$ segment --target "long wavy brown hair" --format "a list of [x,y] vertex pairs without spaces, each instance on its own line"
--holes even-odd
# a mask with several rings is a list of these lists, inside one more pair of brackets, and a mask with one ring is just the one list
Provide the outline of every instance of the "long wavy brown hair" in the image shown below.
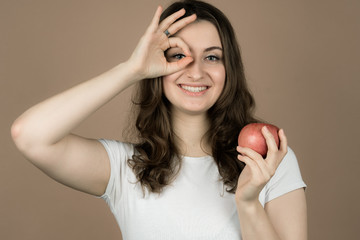
[[[216,27],[220,37],[223,49],[223,58],[226,74],[224,89],[216,103],[208,111],[208,117],[210,121],[209,129],[204,137],[211,145],[213,158],[218,167],[221,179],[227,187],[228,192],[235,193],[238,178],[244,166],[237,158],[237,153],[236,149],[238,133],[246,124],[258,121],[252,116],[255,105],[254,99],[249,91],[246,81],[239,48],[234,31],[227,17],[217,8],[207,3],[200,1],[185,0],[173,3],[162,13],[160,21],[184,7],[187,13],[182,18],[193,14],[197,14],[197,20],[203,20],[211,22]],[[151,80],[147,79],[140,82],[136,97],[135,104],[138,108],[135,126],[138,134],[138,142],[135,146],[136,153],[128,160],[128,164],[133,170],[143,189],[155,193],[159,193],[174,180],[181,167],[181,157],[175,141],[176,137],[171,122],[171,105],[164,95],[162,84],[162,77]]]

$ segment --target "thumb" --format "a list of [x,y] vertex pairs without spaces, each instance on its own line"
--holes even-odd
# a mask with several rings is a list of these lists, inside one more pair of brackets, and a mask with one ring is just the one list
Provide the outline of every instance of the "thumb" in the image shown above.
[[180,60],[175,62],[168,62],[167,71],[166,75],[174,73],[183,69],[194,60],[193,59],[192,57],[185,57]]

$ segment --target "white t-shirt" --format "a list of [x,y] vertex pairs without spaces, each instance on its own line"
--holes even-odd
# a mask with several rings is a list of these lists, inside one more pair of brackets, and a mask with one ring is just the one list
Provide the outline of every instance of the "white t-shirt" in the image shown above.
[[[146,192],[145,198],[132,170],[127,164],[127,160],[131,158],[134,152],[133,145],[112,140],[105,140],[100,140],[109,154],[111,165],[111,174],[106,191],[101,197],[106,201],[115,217],[120,228],[124,240],[185,240],[189,239],[204,240],[241,240],[241,232],[234,198],[234,194],[228,193],[220,177],[216,163],[211,156],[197,157],[182,157],[182,167],[179,174],[173,183],[165,188],[161,194],[157,194]],[[302,179],[296,157],[290,147],[288,152],[278,168],[275,174],[260,193],[259,198],[262,205],[271,200],[293,190],[306,186]]]

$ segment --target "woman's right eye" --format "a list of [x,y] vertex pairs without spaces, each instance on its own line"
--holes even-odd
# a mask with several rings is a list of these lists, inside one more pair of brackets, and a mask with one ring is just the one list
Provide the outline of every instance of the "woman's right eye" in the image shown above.
[[171,62],[180,60],[181,59],[185,57],[187,57],[182,53],[174,53],[169,52],[165,53],[165,54],[167,61]]
[[185,54],[177,53],[179,54],[174,54],[170,57],[175,60],[179,60],[187,56],[183,55]]

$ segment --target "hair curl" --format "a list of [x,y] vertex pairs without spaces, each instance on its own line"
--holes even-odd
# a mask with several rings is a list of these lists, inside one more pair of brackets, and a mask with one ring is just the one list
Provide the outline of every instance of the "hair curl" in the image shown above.
[[[213,157],[218,167],[221,179],[227,187],[228,192],[234,193],[237,185],[237,180],[244,166],[242,162],[238,161],[236,148],[238,133],[247,123],[258,122],[253,116],[255,103],[247,85],[239,48],[234,31],[228,19],[219,9],[205,2],[193,0],[186,0],[173,3],[162,13],[160,21],[180,9],[185,8],[186,12],[182,18],[193,14],[197,14],[197,21],[202,20],[208,21],[215,25],[219,34],[223,48],[224,62],[226,77],[224,88],[218,100],[207,112],[210,123],[210,127],[205,137],[211,145]],[[160,193],[164,187],[172,182],[181,168],[181,161],[179,150],[175,144],[175,136],[171,122],[170,103],[163,94],[162,77],[151,80],[144,80],[139,83],[138,99],[134,102],[139,108],[135,125],[139,135],[139,142],[134,146],[137,153],[128,161],[142,187],[154,193]]]

